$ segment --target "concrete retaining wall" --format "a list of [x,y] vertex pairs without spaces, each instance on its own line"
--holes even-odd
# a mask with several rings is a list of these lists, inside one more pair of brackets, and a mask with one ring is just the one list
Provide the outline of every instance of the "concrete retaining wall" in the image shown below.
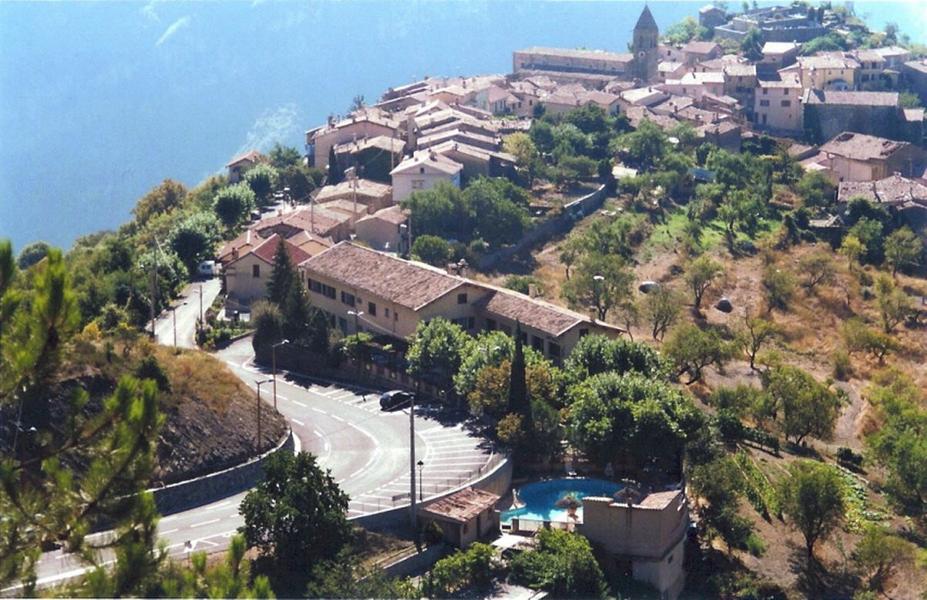
[[[494,469],[479,479],[465,484],[428,499],[424,504],[446,497],[462,489],[471,487],[491,492],[501,496],[506,494],[511,486],[513,466],[510,460],[505,458]],[[349,518],[351,522],[366,529],[374,531],[394,531],[409,527],[409,504],[398,507],[392,508],[362,516]]]
[[288,429],[287,435],[272,449],[244,463],[219,471],[188,480],[148,490],[153,493],[158,510],[163,515],[171,514],[219,500],[254,487],[263,476],[263,464],[271,456],[279,452],[294,452],[294,443],[292,430]]

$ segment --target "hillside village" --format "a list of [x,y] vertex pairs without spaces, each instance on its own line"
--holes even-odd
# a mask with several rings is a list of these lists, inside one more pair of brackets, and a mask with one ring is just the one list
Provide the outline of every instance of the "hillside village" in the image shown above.
[[[54,394],[95,381],[110,394],[119,372],[155,381],[171,402],[190,410],[187,389],[210,408],[207,424],[191,423],[169,404],[168,432],[131,467],[137,485],[157,461],[161,482],[236,463],[250,450],[250,392],[257,391],[254,457],[267,474],[241,500],[241,526],[208,539],[206,552],[226,552],[227,566],[182,548],[136,567],[150,578],[128,579],[120,556],[112,580],[98,571],[64,589],[66,594],[192,596],[433,597],[824,598],[921,598],[927,591],[927,335],[927,130],[927,51],[892,27],[873,32],[846,5],[796,3],[731,11],[718,2],[662,32],[647,5],[636,19],[617,19],[633,33],[627,52],[537,47],[514,50],[510,74],[424,78],[390,88],[374,103],[355,96],[350,109],[306,130],[304,147],[247,151],[193,190],[168,179],[140,200],[124,228],[80,239],[69,253],[27,247],[13,267],[11,248],[0,244],[0,317],[0,333],[29,352],[0,354],[0,372],[23,386],[0,389],[22,403]],[[155,553],[155,513],[133,505],[147,538],[125,537]],[[190,429],[224,440],[230,451],[197,456]],[[135,389],[150,408],[155,388],[121,378],[114,399]],[[128,404],[96,399],[110,419],[131,422]],[[0,446],[16,454],[20,429],[0,427]],[[62,535],[41,537],[43,560],[66,544]],[[30,561],[19,561],[0,582],[29,578]],[[233,411],[207,396],[210,388],[232,390]],[[189,344],[178,344],[178,313],[189,315]],[[378,469],[383,481],[343,492]],[[95,475],[107,469],[82,457],[73,463]],[[352,426],[358,434],[342,447],[336,438]],[[171,454],[169,436],[183,440],[183,453]],[[149,412],[147,435],[157,435],[157,414]],[[204,305],[203,282],[216,288]]]

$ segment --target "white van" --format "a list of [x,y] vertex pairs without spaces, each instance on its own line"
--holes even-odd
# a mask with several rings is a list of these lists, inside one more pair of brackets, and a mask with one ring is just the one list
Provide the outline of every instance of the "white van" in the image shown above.
[[215,277],[218,273],[218,268],[216,262],[212,260],[207,260],[209,261],[204,261],[199,264],[197,270],[197,275],[205,277]]

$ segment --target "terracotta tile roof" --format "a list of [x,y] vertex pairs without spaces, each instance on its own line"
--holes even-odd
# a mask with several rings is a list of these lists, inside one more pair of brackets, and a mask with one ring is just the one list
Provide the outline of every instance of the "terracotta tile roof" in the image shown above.
[[[351,199],[354,192],[354,185],[351,181],[347,180],[335,185],[330,185],[320,188],[315,197],[315,201],[321,203],[338,199]],[[373,198],[379,199],[391,196],[391,186],[386,184],[358,177],[356,190],[358,197]]]
[[[274,234],[262,242],[249,253],[254,255],[271,264],[273,263],[275,254],[282,236]],[[283,240],[285,249],[293,265],[297,265],[310,257],[310,255],[293,244],[289,243],[287,240]],[[247,255],[241,255],[242,258]]]
[[470,521],[486,510],[493,508],[499,500],[500,496],[483,490],[468,488],[428,504],[423,508],[421,512],[462,524]]
[[871,202],[885,204],[902,204],[910,202],[927,206],[927,186],[915,180],[906,178],[896,174],[878,181],[856,182],[840,182],[838,196],[838,202],[846,202],[855,197],[863,197]]
[[334,244],[330,238],[325,238],[314,235],[309,232],[304,230],[297,233],[286,240],[306,253],[311,257],[331,247]]
[[721,47],[717,43],[705,41],[691,41],[685,45],[682,50],[686,53],[699,54],[708,54],[716,51],[720,51]]
[[242,162],[257,162],[261,159],[261,154],[256,150],[251,150],[235,157],[228,163],[227,163],[226,167],[231,167]]
[[802,69],[828,69],[832,70],[836,69],[847,70],[855,69],[860,66],[854,59],[837,54],[824,54],[822,55],[808,56],[798,57],[798,63]]
[[409,217],[409,212],[402,209],[400,205],[396,205],[382,209],[370,215],[364,217],[357,222],[363,221],[378,220],[397,225],[399,225],[407,222]]
[[261,233],[281,225],[286,225],[297,229],[306,230],[323,237],[328,237],[332,230],[348,219],[348,217],[329,214],[323,210],[306,206],[282,215],[263,219],[251,228]]
[[652,509],[661,510],[665,508],[681,497],[682,492],[678,490],[673,490],[669,491],[655,492],[649,494],[634,506],[645,509]]
[[449,275],[438,269],[423,264],[407,261],[344,241],[300,264],[309,274],[315,273],[365,291],[391,302],[416,310],[431,303],[464,284],[464,280]]
[[391,175],[399,174],[413,171],[417,171],[420,167],[435,170],[450,175],[455,175],[461,171],[463,167],[461,164],[436,153],[425,150],[426,151],[418,151],[411,157],[405,159],[391,171]]
[[848,91],[811,90],[806,101],[811,104],[846,105],[859,106],[882,106],[895,107],[899,106],[899,94],[894,92]]
[[541,301],[515,292],[498,289],[490,288],[493,292],[477,301],[476,305],[487,312],[514,321],[519,321],[524,325],[556,337],[578,324],[584,322],[589,322],[588,318],[560,307],[553,307]]
[[820,148],[822,152],[856,160],[886,159],[902,149],[910,145],[908,142],[901,142],[879,137],[850,132],[845,132],[838,135]]
[[264,238],[260,236],[257,232],[250,229],[247,229],[234,239],[227,242],[221,247],[217,254],[219,262],[225,263],[226,261],[231,260],[236,256],[240,256],[247,253],[259,244],[263,242]]
[[382,136],[363,138],[358,140],[336,145],[334,150],[338,154],[355,153],[370,149],[376,149],[397,154],[401,154],[405,144],[404,140],[394,137]]
[[525,53],[545,55],[552,57],[564,57],[597,60],[608,60],[629,63],[633,61],[633,54],[629,53],[616,53],[597,50],[589,50],[567,49],[543,47],[531,47],[517,51],[520,53]]

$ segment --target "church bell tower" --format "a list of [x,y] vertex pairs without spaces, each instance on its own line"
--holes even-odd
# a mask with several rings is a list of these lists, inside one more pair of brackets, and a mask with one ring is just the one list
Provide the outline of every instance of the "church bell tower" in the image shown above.
[[634,56],[632,74],[644,84],[651,82],[657,78],[659,29],[648,6],[646,4],[634,28],[631,50]]

